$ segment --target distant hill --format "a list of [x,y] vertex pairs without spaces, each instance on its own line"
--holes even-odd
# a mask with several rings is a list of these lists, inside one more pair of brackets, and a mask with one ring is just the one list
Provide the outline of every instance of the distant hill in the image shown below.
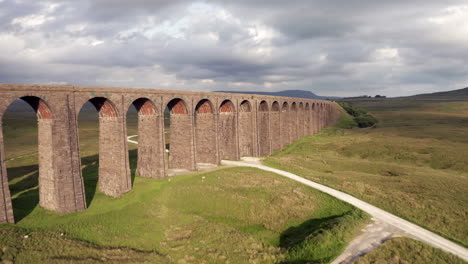
[[273,92],[265,92],[235,91],[213,91],[215,92],[236,93],[250,94],[267,95],[278,96],[293,97],[311,99],[332,100],[336,100],[341,98],[342,97],[326,96],[319,96],[312,92],[304,90],[283,90],[285,91]]
[[465,98],[465,100],[468,100],[468,87],[464,88],[455,90],[439,92],[425,94],[421,94],[412,96],[409,96],[409,98],[414,97],[426,98],[437,97],[442,97],[449,98],[453,97],[454,98]]

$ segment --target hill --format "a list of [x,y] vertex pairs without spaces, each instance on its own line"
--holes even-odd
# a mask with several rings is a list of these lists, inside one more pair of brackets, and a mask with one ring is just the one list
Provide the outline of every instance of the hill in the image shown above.
[[458,101],[463,100],[468,100],[468,87],[464,88],[455,90],[439,92],[425,94],[421,94],[407,97],[410,98],[414,98],[416,99],[425,98],[429,99],[432,98],[449,99],[453,99]]
[[254,91],[256,92],[244,91],[213,91],[215,92],[236,93],[251,94],[266,95],[279,96],[291,97],[302,98],[311,99],[332,100],[339,99],[342,97],[326,96],[320,96],[310,91],[302,90],[282,90],[284,91],[274,92],[260,92]]

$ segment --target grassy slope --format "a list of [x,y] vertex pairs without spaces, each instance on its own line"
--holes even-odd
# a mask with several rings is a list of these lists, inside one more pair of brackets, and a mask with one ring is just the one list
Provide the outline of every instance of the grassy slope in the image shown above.
[[[8,120],[8,115],[4,121],[8,126],[5,132],[7,154],[12,157],[24,152],[33,155],[17,158],[8,162],[10,183],[14,195],[15,217],[21,220],[15,225],[4,224],[0,230],[0,258],[4,260],[14,259],[18,263],[45,262],[49,263],[78,262],[84,263],[111,262],[119,263],[144,262],[216,263],[229,261],[233,263],[245,263],[250,261],[260,263],[273,263],[281,260],[287,263],[326,263],[338,255],[361,225],[366,222],[367,216],[348,205],[321,193],[273,174],[254,169],[242,168],[223,169],[201,174],[183,175],[160,181],[135,177],[133,190],[121,198],[115,199],[107,197],[96,191],[97,176],[97,126],[94,119],[80,119],[80,146],[82,155],[91,155],[82,159],[89,209],[83,212],[61,215],[37,207],[37,156],[35,152],[36,133],[32,119],[24,119],[19,122]],[[130,151],[131,167],[135,168],[136,150]],[[135,122],[128,129],[130,135],[135,131]],[[14,134],[8,131],[11,127],[16,127]]]
[[429,263],[446,264],[460,264],[467,263],[462,260],[441,250],[433,248],[423,243],[407,238],[395,238],[386,242],[380,247],[361,258],[356,261],[355,264],[425,264]]
[[330,128],[313,136],[302,139],[293,146],[266,159],[267,164],[296,173],[310,179],[341,190],[428,228],[466,246],[468,242],[468,229],[466,223],[468,212],[468,174],[468,102],[425,104],[399,101],[398,104],[385,102],[382,107],[379,102],[367,106],[380,120],[380,124],[375,129],[366,129],[344,130],[336,128]]

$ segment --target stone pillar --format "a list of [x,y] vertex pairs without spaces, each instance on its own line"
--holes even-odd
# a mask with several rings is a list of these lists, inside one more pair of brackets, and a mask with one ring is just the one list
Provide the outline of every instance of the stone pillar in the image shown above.
[[289,144],[290,144],[296,140],[297,140],[297,132],[298,134],[297,127],[297,109],[293,110],[291,107],[289,120],[290,126],[289,124],[290,132],[290,140]]
[[310,134],[310,111],[306,108],[304,112],[304,136],[306,136]]
[[252,121],[251,126],[251,132],[250,136],[253,143],[252,146],[252,150],[253,156],[257,156],[256,157],[261,155],[260,152],[261,151],[260,147],[260,143],[258,125],[258,114],[259,105],[257,100],[252,100],[252,105],[253,105],[251,117]]
[[209,113],[196,113],[195,128],[196,152],[196,163],[203,163],[218,164],[216,149],[216,136],[215,115],[211,112]]
[[253,144],[254,146],[253,138],[254,134],[253,127],[253,117],[252,113],[253,113],[251,105],[249,103],[247,111],[247,106],[243,110],[241,105],[238,115],[238,120],[239,142],[239,150],[240,156],[254,156],[254,151]]
[[261,102],[263,103],[259,106],[261,107],[265,107],[265,109],[260,109],[260,111],[257,111],[257,128],[259,156],[271,155],[271,146],[270,135],[269,126],[270,128],[268,105],[267,107],[266,102]]
[[220,159],[237,160],[239,159],[237,148],[238,148],[236,131],[238,131],[237,127],[236,116],[235,112],[221,112],[218,116],[218,129],[219,155]]
[[194,148],[193,135],[193,115],[183,114],[171,113],[170,120],[170,147],[169,164],[169,168],[174,169],[182,169],[195,170],[196,168],[194,158],[194,153],[193,146]]
[[5,222],[13,223],[15,222],[14,218],[11,198],[8,181],[6,164],[5,159],[4,145],[3,132],[2,116],[0,114],[0,184],[1,182],[0,191],[0,223],[7,223]]
[[320,107],[319,116],[319,131],[321,131],[323,129],[324,125],[324,110],[323,106]]
[[290,119],[289,110],[287,105],[283,105],[281,111],[280,116],[281,128],[281,148],[282,148],[287,145],[290,144]]
[[315,105],[315,109],[313,111],[313,122],[314,130],[314,134],[318,132],[319,130],[319,109],[318,105]]
[[280,150],[282,148],[281,127],[281,121],[279,109],[277,110],[273,110],[270,114],[270,123],[271,139],[272,151]]
[[150,115],[140,114],[139,112],[138,119],[138,161],[137,170],[138,176],[148,178],[161,179],[165,177],[165,168],[164,163],[165,147],[163,143],[163,137],[164,131],[160,124],[163,117],[155,113]]
[[128,167],[128,148],[127,144],[125,118],[121,117],[100,115],[99,122],[99,179],[98,183],[100,191],[107,195],[114,197],[118,197],[131,190],[131,178],[130,171]]

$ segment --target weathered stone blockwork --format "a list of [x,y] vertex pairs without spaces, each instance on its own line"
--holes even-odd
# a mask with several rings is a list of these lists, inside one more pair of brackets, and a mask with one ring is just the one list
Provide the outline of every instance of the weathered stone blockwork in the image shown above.
[[[268,155],[302,136],[317,132],[327,125],[335,123],[339,116],[338,106],[332,102],[297,98],[221,93],[144,89],[40,85],[0,84],[0,121],[9,105],[15,100],[22,99],[28,103],[36,110],[38,118],[39,184],[40,206],[50,210],[64,213],[85,210],[86,204],[79,147],[78,126],[78,115],[83,105],[89,101],[94,105],[99,113],[99,179],[98,183],[100,191],[109,196],[118,197],[132,189],[131,182],[127,142],[126,114],[133,104],[139,112],[138,123],[138,160],[137,171],[139,176],[157,179],[166,177],[166,168],[196,170],[196,163],[209,163],[218,164],[221,159],[238,159],[242,156]],[[0,222],[14,222],[13,211],[10,194],[5,160],[3,132],[0,128]],[[164,110],[167,106],[170,110],[170,156],[165,153]]]

